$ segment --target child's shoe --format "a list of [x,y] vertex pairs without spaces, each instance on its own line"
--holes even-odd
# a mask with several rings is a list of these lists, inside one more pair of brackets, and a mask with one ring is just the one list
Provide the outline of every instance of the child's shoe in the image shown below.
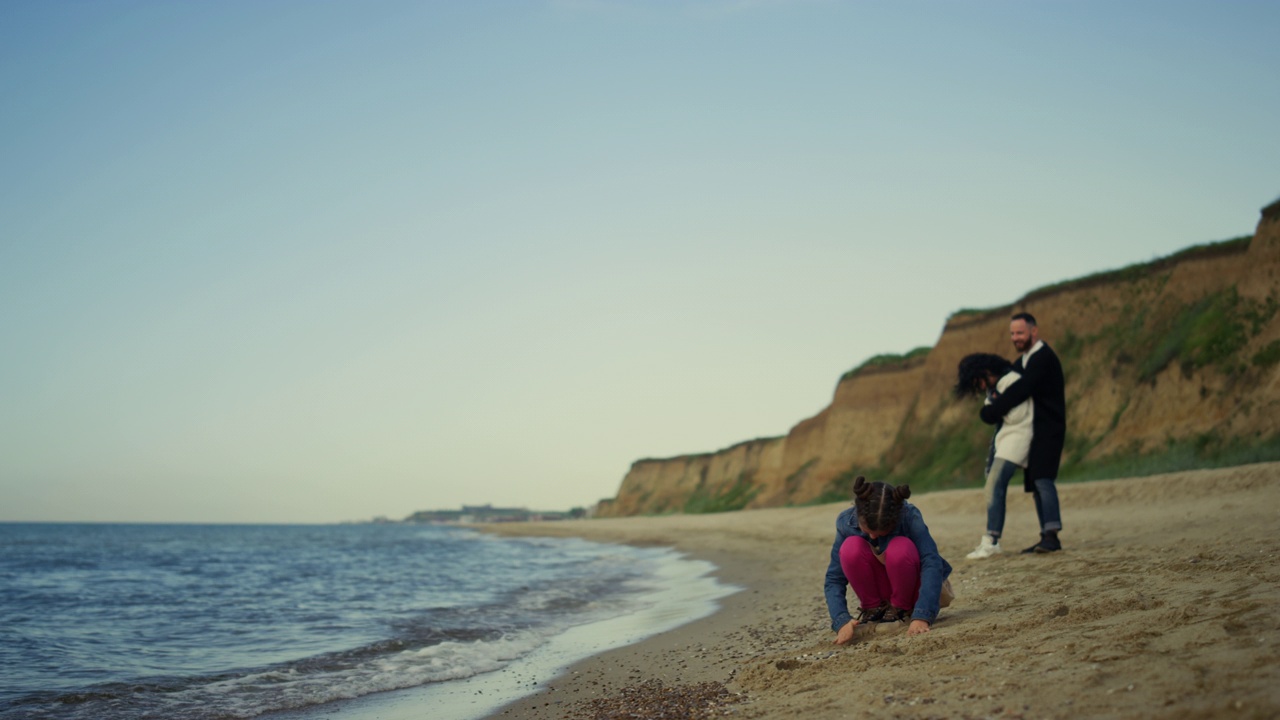
[[984,559],[1003,552],[1003,548],[998,543],[991,535],[984,534],[981,539],[980,544],[972,551],[966,555],[966,559]]
[[855,628],[857,638],[864,639],[893,635],[906,631],[909,626],[911,611],[887,605],[877,609],[878,614],[875,619],[859,625]]
[[880,621],[883,623],[900,623],[904,624],[909,623],[912,613],[912,609],[905,609],[889,606],[885,611],[883,616]]
[[857,619],[858,625],[864,625],[870,623],[877,623],[882,622],[886,612],[890,606],[885,604],[875,608],[860,608]]

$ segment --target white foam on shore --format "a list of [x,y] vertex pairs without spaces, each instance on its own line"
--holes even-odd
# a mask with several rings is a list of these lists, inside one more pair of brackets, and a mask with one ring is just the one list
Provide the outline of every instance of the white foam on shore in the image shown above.
[[420,720],[425,715],[435,720],[481,720],[507,704],[539,691],[573,664],[591,656],[634,643],[710,615],[719,609],[719,600],[742,589],[720,583],[711,575],[716,566],[672,552],[662,559],[644,591],[633,597],[626,615],[574,626],[548,639],[545,644],[498,669],[456,681],[440,682],[320,705],[303,710],[266,714],[263,719],[281,720]]

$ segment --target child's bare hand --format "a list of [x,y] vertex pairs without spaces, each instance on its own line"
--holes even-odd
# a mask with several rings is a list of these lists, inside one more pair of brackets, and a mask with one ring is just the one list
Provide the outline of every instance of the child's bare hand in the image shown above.
[[907,633],[908,636],[912,636],[930,632],[931,628],[930,624],[926,621],[922,620],[913,620],[910,624]]
[[857,620],[852,620],[838,630],[837,636],[833,643],[843,646],[850,643],[854,637],[855,629],[858,624]]

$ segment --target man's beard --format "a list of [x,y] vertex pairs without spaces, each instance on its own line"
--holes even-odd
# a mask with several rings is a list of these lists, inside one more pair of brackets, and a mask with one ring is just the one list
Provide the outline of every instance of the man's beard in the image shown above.
[[1033,344],[1031,339],[1028,339],[1020,341],[1014,341],[1014,345],[1016,350],[1021,353],[1025,353]]

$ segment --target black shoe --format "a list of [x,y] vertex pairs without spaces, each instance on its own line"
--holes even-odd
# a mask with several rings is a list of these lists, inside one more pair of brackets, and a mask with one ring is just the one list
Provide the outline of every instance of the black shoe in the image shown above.
[[1063,549],[1055,531],[1055,533],[1042,534],[1039,542],[1032,546],[1021,551],[1022,554],[1046,554],[1058,551]]
[[1035,546],[1034,551],[1037,554],[1045,554],[1058,551],[1062,549],[1061,544],[1056,532],[1043,535],[1041,542]]

